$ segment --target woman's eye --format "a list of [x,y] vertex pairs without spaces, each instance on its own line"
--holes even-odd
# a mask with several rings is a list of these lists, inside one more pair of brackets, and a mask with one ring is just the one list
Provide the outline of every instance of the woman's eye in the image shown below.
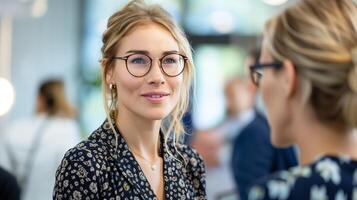
[[145,59],[141,58],[135,58],[131,60],[130,63],[135,64],[146,64],[147,62]]
[[166,64],[173,64],[177,63],[177,60],[173,58],[167,58],[163,61],[165,65]]

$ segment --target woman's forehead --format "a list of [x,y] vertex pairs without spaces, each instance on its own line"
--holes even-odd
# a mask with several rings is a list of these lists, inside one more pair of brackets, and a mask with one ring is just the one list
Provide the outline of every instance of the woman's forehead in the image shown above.
[[169,31],[161,26],[155,23],[151,23],[147,24],[139,25],[135,27],[125,36],[120,40],[117,47],[119,52],[124,53],[130,50],[142,50],[155,53],[165,51],[179,51],[179,47],[177,41]]

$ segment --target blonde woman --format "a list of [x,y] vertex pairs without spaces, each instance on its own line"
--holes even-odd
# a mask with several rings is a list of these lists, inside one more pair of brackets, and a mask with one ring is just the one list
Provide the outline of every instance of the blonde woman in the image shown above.
[[15,175],[21,188],[21,200],[47,200],[52,197],[55,173],[57,168],[60,163],[63,156],[68,149],[80,142],[80,133],[78,125],[74,119],[76,111],[66,98],[64,85],[61,80],[53,79],[42,82],[38,90],[36,105],[36,115],[30,117],[17,120],[10,124],[7,128],[3,136],[0,140],[1,144],[0,157],[0,164],[10,172]]
[[180,120],[187,107],[191,80],[193,76],[193,66],[190,46],[184,34],[173,21],[167,12],[157,5],[148,5],[144,1],[133,0],[109,18],[107,29],[103,34],[102,59],[102,72],[104,97],[108,118],[90,137],[69,151],[65,156],[57,172],[54,193],[54,199],[205,199],[205,173],[202,158],[191,148],[177,143],[184,130]]
[[276,17],[269,20],[266,26],[260,64],[251,66],[253,82],[260,85],[267,110],[268,117],[272,132],[271,139],[273,144],[280,147],[296,144],[299,148],[301,166],[275,174],[263,180],[251,189],[248,199],[298,199],[357,199],[357,139],[353,129],[357,127],[357,8],[356,1],[350,0],[304,0],[289,8]]

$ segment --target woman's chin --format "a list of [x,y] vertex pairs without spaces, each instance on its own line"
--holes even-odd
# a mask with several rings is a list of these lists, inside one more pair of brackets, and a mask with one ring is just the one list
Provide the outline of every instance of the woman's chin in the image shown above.
[[165,112],[151,112],[153,113],[148,113],[146,116],[147,119],[154,120],[161,120],[168,116],[169,113]]

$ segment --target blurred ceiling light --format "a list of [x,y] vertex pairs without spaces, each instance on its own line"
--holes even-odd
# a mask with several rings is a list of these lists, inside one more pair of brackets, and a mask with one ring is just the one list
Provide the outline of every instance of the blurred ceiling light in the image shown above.
[[275,6],[281,5],[287,2],[289,0],[262,0],[264,3]]
[[37,18],[41,17],[46,13],[47,9],[47,0],[35,0],[32,7],[32,15]]
[[223,34],[230,33],[234,31],[234,17],[232,13],[227,11],[215,11],[211,13],[210,20],[211,23],[213,28],[218,32]]
[[0,77],[0,116],[4,115],[5,114],[9,111],[13,104],[14,103],[15,95],[13,87],[9,81],[7,79]]

